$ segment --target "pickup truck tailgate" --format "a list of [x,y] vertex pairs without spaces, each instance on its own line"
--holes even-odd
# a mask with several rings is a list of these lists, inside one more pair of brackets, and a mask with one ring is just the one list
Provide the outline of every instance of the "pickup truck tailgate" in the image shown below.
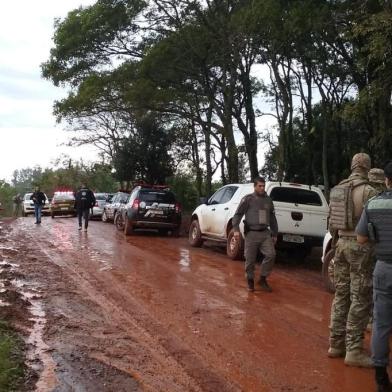
[[328,210],[318,207],[306,206],[306,210],[303,206],[289,205],[283,205],[284,203],[275,202],[275,212],[278,223],[279,231],[281,233],[288,233],[307,236],[318,237],[324,237],[327,230],[327,226]]

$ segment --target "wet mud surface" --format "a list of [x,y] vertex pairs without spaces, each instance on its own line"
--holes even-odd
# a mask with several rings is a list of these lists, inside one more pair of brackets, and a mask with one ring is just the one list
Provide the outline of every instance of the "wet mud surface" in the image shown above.
[[[239,391],[374,391],[372,370],[346,367],[341,359],[327,359],[329,314],[332,297],[322,286],[317,256],[301,265],[282,257],[270,279],[273,293],[247,292],[242,262],[229,260],[221,249],[207,244],[202,248],[189,248],[186,238],[171,238],[145,232],[126,237],[111,224],[92,221],[87,233],[78,231],[75,218],[44,218],[40,226],[33,225],[33,218],[22,218],[7,224],[0,222],[0,311],[9,312],[7,302],[20,304],[13,320],[26,332],[29,366],[38,374],[35,391],[209,391],[214,392]],[[11,292],[18,293],[18,300],[6,298]]]

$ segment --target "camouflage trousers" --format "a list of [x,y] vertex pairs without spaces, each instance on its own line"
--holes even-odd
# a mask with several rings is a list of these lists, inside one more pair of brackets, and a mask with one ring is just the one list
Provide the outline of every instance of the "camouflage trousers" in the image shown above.
[[372,302],[372,275],[375,263],[372,251],[372,246],[368,243],[360,246],[354,238],[345,237],[339,238],[334,259],[334,276],[336,289],[331,311],[330,334],[330,346],[336,348],[346,348],[346,351],[352,351],[358,349],[362,349],[364,334],[369,318],[369,314]]

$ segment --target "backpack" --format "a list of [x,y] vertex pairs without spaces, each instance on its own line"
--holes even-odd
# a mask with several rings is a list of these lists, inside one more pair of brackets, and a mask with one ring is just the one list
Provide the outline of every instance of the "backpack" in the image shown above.
[[354,215],[354,205],[352,193],[354,188],[368,183],[368,180],[362,180],[355,183],[353,180],[347,179],[332,188],[330,195],[330,203],[329,226],[329,231],[340,230],[354,230],[357,223],[357,219]]

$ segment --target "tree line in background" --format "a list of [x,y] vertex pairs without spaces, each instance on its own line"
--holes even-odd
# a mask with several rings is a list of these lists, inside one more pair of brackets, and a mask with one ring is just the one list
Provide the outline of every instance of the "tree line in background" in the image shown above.
[[[64,156],[55,162],[52,168],[42,168],[38,166],[33,168],[26,168],[14,171],[10,184],[4,180],[0,180],[0,199],[1,207],[6,211],[2,213],[9,216],[12,211],[12,204],[13,197],[17,194],[23,195],[33,191],[36,186],[40,186],[40,188],[50,199],[56,191],[72,191],[76,192],[83,183],[87,184],[89,188],[96,192],[113,193],[126,188],[130,184],[125,184],[118,181],[112,167],[104,163],[91,163],[87,164],[82,161],[74,161],[68,157]],[[188,174],[179,174],[166,178],[166,183],[175,193],[178,199],[182,204],[185,211],[192,210],[197,204],[198,198],[194,180],[192,176]],[[215,189],[220,184],[214,184]]]
[[[377,166],[383,165],[391,150],[392,10],[391,1],[373,0],[262,0],[98,0],[94,5],[70,11],[66,18],[55,22],[54,43],[48,61],[42,64],[42,77],[69,88],[68,97],[55,103],[54,110],[58,120],[67,122],[74,135],[70,143],[77,145],[91,143],[97,146],[116,171],[118,180],[131,181],[136,178],[159,181],[175,172],[188,171],[194,176],[198,193],[211,193],[212,176],[220,176],[222,183],[239,181],[259,174],[258,149],[263,144],[266,158],[262,173],[269,178],[323,184],[326,190],[346,174],[351,156],[358,151],[369,152]],[[261,116],[274,116],[277,126],[262,132],[256,125]],[[268,77],[260,78],[260,71],[268,73]]]

